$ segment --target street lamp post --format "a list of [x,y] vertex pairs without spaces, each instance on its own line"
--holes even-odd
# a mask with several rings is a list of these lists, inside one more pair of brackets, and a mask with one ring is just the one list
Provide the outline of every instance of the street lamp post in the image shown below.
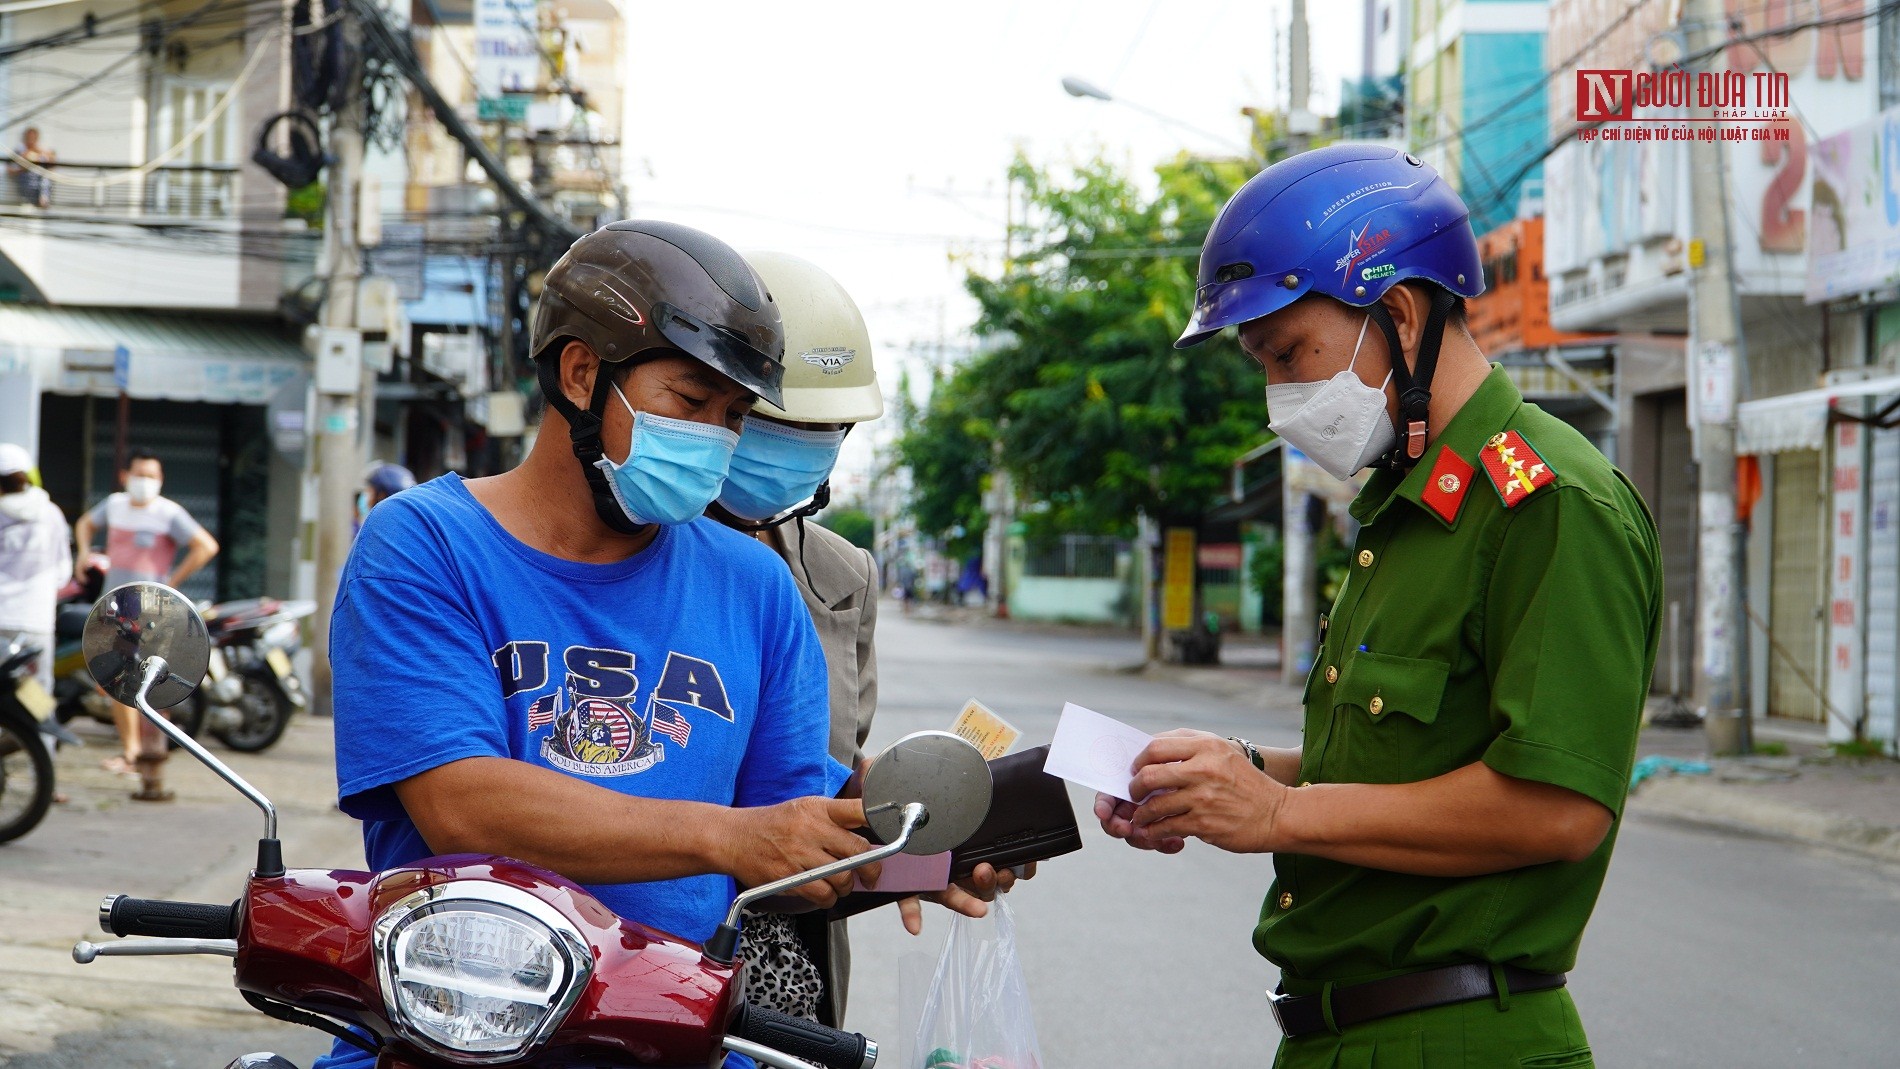
[[1202,138],[1222,145],[1244,156],[1252,157],[1253,150],[1232,139],[1203,129],[1135,102],[1114,95],[1090,82],[1074,76],[1066,76],[1061,79],[1062,87],[1070,96],[1120,104],[1165,124],[1190,132]]

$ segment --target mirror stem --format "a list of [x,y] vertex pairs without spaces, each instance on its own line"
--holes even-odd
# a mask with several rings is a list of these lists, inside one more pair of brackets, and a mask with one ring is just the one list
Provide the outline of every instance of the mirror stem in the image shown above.
[[161,656],[153,655],[143,659],[140,665],[141,676],[134,702],[140,712],[177,746],[192,755],[259,808],[265,816],[265,836],[260,840],[256,873],[259,877],[274,878],[284,874],[280,844],[277,837],[277,812],[269,799],[190,736],[149,704],[148,695],[151,689],[165,677],[169,667]]
[[741,915],[752,903],[814,881],[857,869],[900,853],[909,842],[914,832],[928,821],[927,809],[921,803],[911,802],[903,806],[901,831],[893,842],[817,868],[740,892],[731,906],[724,922],[704,945],[703,954],[706,959],[717,964],[729,966],[735,961]]

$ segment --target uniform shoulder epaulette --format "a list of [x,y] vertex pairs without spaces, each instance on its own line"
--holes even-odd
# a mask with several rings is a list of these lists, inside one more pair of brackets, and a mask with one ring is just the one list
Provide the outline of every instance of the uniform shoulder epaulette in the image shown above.
[[1481,463],[1506,508],[1514,507],[1541,487],[1555,480],[1556,473],[1517,431],[1503,431],[1490,438],[1481,450]]

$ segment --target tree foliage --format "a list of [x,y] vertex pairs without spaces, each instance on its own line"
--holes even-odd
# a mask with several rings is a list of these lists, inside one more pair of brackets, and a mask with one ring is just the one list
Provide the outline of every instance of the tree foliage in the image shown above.
[[855,546],[868,550],[873,548],[875,526],[873,518],[861,508],[848,505],[843,507],[832,508],[818,514],[817,521]]
[[909,508],[921,531],[946,540],[953,555],[963,557],[979,547],[986,522],[982,501],[991,468],[994,427],[982,413],[973,375],[957,374],[933,383],[929,398],[921,408],[912,402],[908,374],[899,381],[899,414],[904,433],[897,443],[900,462],[911,471],[913,488]]
[[981,492],[994,444],[1022,499],[1037,505],[1028,518],[1051,532],[1126,533],[1140,510],[1172,523],[1193,522],[1222,497],[1234,458],[1265,438],[1260,373],[1225,336],[1186,351],[1172,348],[1191,310],[1199,248],[1218,209],[1251,172],[1244,163],[1183,157],[1159,166],[1152,191],[1101,159],[1062,172],[1036,168],[1020,157],[1011,170],[1029,208],[1013,236],[1025,249],[996,277],[973,274],[966,283],[979,304],[980,352],[937,386],[925,408],[906,421],[899,454],[913,472],[916,517],[922,531],[971,530],[982,522]]

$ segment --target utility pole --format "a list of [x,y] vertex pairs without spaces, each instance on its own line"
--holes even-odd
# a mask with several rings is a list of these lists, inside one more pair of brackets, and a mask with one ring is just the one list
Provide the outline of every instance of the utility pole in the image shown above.
[[[355,500],[362,467],[361,441],[375,386],[362,361],[356,306],[363,261],[358,241],[358,195],[363,156],[364,101],[355,70],[351,70],[346,102],[334,114],[329,147],[333,160],[327,178],[325,233],[327,280],[320,320],[322,332],[317,371],[316,471],[318,492],[315,544],[317,610],[313,634],[315,711],[326,715],[333,711],[333,692],[329,637],[340,574],[351,547]],[[345,14],[344,31],[353,55],[359,51],[361,36],[352,14]]]
[[[1314,658],[1318,607],[1318,579],[1312,532],[1307,523],[1312,465],[1290,442],[1281,442],[1282,516],[1282,679],[1290,685],[1302,684]],[[1290,155],[1307,149],[1310,135],[1308,30],[1305,0],[1293,0],[1289,38],[1289,81],[1286,138]]]
[[1310,136],[1319,130],[1318,118],[1310,111],[1310,37],[1305,0],[1293,0],[1290,15],[1289,48],[1289,104],[1286,120],[1287,141],[1290,154],[1297,154],[1306,150],[1310,143]]
[[[1697,453],[1698,495],[1697,647],[1700,654],[1695,689],[1712,753],[1746,753],[1751,747],[1749,715],[1739,686],[1745,630],[1739,625],[1742,588],[1736,530],[1734,423],[1737,373],[1744,360],[1736,294],[1722,125],[1711,107],[1692,107],[1696,137],[1688,146],[1691,189],[1690,373]],[[1722,0],[1685,0],[1682,16],[1690,52],[1704,57],[1695,65],[1700,72],[1712,69],[1728,27]]]

